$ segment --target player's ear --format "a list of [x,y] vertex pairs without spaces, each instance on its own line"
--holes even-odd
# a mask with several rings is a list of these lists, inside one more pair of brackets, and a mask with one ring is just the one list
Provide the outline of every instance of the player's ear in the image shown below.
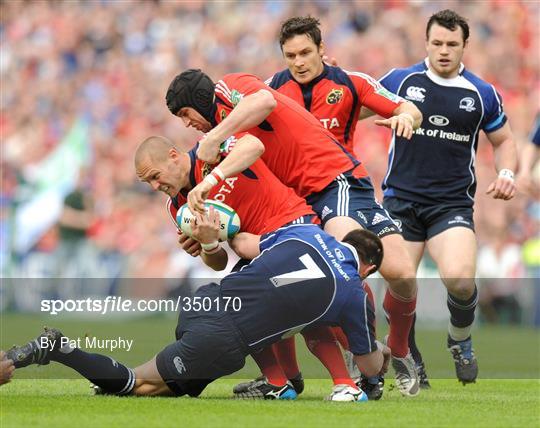
[[373,273],[376,272],[377,268],[375,264],[371,264],[369,265],[362,265],[359,273],[362,278],[366,278]]
[[318,52],[321,58],[325,55],[325,45],[324,41],[321,40],[321,42],[318,48]]

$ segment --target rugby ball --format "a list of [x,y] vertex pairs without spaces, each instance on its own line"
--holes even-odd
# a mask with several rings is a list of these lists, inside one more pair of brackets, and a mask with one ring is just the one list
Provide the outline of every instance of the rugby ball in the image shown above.
[[[240,231],[240,220],[238,214],[229,206],[221,202],[214,200],[205,200],[205,207],[207,214],[210,207],[213,206],[215,210],[219,213],[220,221],[219,241],[225,241],[234,237]],[[191,225],[191,220],[194,216],[186,203],[177,211],[176,221],[183,233],[191,237],[192,236]]]

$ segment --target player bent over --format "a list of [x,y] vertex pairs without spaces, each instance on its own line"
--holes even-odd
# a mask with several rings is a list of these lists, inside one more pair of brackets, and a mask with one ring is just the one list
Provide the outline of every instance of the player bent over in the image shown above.
[[[260,243],[261,255],[239,271],[225,277],[220,285],[213,283],[200,287],[194,296],[221,302],[207,311],[181,311],[176,332],[177,341],[169,345],[148,362],[134,369],[128,367],[104,355],[91,354],[63,343],[61,331],[49,328],[39,337],[23,346],[10,349],[7,354],[17,369],[33,364],[43,365],[55,361],[72,368],[98,386],[103,393],[118,395],[183,395],[198,396],[209,383],[220,377],[228,375],[242,368],[249,353],[273,343],[306,327],[321,325],[340,325],[346,334],[358,368],[368,376],[375,376],[386,371],[390,357],[390,349],[376,341],[373,334],[374,311],[362,286],[362,278],[377,270],[382,261],[383,251],[380,239],[369,231],[355,230],[346,235],[341,244],[315,225],[292,225],[262,237]],[[240,299],[241,307],[223,304],[229,299]],[[364,401],[368,398],[361,392],[355,401]]]
[[[181,206],[185,204],[188,192],[201,181],[214,180],[218,182],[208,195],[209,199],[219,200],[234,209],[241,219],[240,231],[245,239],[237,238],[235,248],[243,253],[246,262],[259,255],[258,238],[288,224],[318,223],[318,219],[306,202],[278,180],[259,158],[250,167],[237,174],[231,175],[229,161],[224,161],[215,165],[209,165],[195,158],[197,147],[186,153],[180,151],[165,137],[153,136],[144,140],[136,150],[134,162],[137,175],[141,181],[146,182],[156,191],[161,191],[169,196],[167,207],[177,229],[176,217]],[[349,375],[342,355],[331,328],[326,326],[321,326],[301,332],[310,351],[327,369],[334,384],[333,390],[328,398],[334,402],[351,396],[347,393],[343,394],[343,385],[359,390],[360,386]],[[237,398],[261,398],[270,395],[292,394],[282,388],[287,385],[298,394],[303,393],[304,383],[302,375],[298,368],[291,374],[287,372],[277,359],[272,346],[252,354],[263,375],[255,384],[241,390],[232,389]],[[200,255],[205,264],[216,270],[224,270],[227,264],[227,254],[218,241],[220,226],[218,213],[211,210],[208,216],[195,212],[196,221],[191,226],[191,235],[180,233],[179,241],[183,249],[194,257]],[[229,137],[225,144],[240,148],[245,145],[265,147],[257,138],[249,134]],[[254,252],[245,248],[251,236],[256,236]],[[221,175],[228,176],[227,180],[220,180]]]

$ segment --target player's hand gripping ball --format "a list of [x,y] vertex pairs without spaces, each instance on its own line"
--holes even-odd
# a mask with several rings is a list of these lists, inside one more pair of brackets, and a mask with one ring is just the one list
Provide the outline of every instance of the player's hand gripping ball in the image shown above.
[[[208,214],[209,207],[213,206],[215,210],[219,213],[220,221],[219,241],[223,242],[234,237],[240,231],[240,219],[237,213],[229,206],[221,202],[214,200],[205,200],[205,210]],[[178,210],[176,218],[177,223],[182,231],[184,233],[190,237],[192,236],[191,221],[194,217],[193,213],[189,210],[187,202]]]

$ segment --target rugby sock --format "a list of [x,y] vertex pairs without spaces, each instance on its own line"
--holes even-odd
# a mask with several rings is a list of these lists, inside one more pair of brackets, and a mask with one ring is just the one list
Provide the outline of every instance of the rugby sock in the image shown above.
[[418,349],[415,338],[415,333],[416,313],[413,318],[413,322],[409,333],[408,342],[409,348],[415,362],[416,363],[418,364],[422,362],[422,356],[419,349]]
[[270,384],[277,386],[282,386],[286,384],[288,380],[275,355],[272,346],[268,346],[259,352],[251,354],[263,374],[267,379]]
[[478,292],[475,284],[473,293],[471,297],[465,300],[459,299],[449,293],[447,299],[447,305],[450,312],[449,334],[452,339],[456,341],[466,340],[470,335],[473,322],[475,318],[475,311],[478,301]]
[[73,348],[65,349],[65,347],[51,354],[51,360],[58,362],[75,370],[94,384],[102,388],[104,392],[117,395],[126,395],[132,392],[135,385],[135,374],[133,370],[129,368],[109,357],[104,355],[88,353],[77,348]]
[[409,334],[414,318],[416,303],[416,296],[410,299],[406,299],[396,295],[389,289],[387,289],[383,303],[383,307],[389,319],[389,336],[387,345],[391,348],[392,355],[399,358],[405,357],[409,352],[408,341]]
[[273,345],[274,352],[280,365],[288,379],[292,379],[298,375],[300,371],[298,365],[296,357],[295,340],[295,336],[289,338],[281,340]]
[[335,337],[340,344],[343,349],[345,350],[349,350],[349,345],[348,340],[345,334],[341,328],[342,327],[331,327],[332,331],[333,332]]
[[345,384],[357,389],[356,385],[350,377],[344,361],[343,356],[333,333],[331,329],[327,327],[318,327],[302,332],[308,348],[321,362],[326,368],[330,374],[335,385]]

